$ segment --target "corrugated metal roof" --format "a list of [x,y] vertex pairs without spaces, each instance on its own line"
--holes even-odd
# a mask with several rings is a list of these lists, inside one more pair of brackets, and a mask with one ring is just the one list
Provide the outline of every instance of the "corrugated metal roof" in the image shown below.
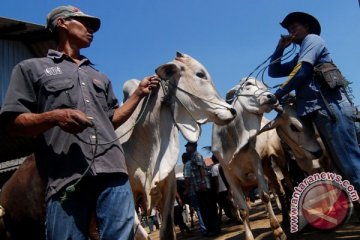
[[[41,57],[46,56],[48,49],[56,47],[56,43],[49,31],[46,30],[45,26],[7,18],[0,17],[0,37],[2,49],[0,58],[1,64],[0,80],[1,82],[1,91],[6,91],[11,71],[13,66],[20,61],[30,57]],[[11,160],[29,155],[32,151],[32,138],[18,137],[12,137],[5,133],[4,127],[0,128],[0,162]],[[21,50],[26,47],[30,51],[29,52]],[[0,126],[3,126],[0,118]],[[7,51],[9,54],[5,55]]]
[[46,29],[44,25],[35,24],[7,18],[0,17],[0,39],[19,41],[21,41],[28,46],[30,51],[33,53],[35,57],[40,57],[45,56],[49,48],[55,48],[56,44],[50,32]]
[[24,161],[26,158],[24,157],[22,158],[21,158],[13,160],[0,163],[0,173],[6,172],[17,169]]

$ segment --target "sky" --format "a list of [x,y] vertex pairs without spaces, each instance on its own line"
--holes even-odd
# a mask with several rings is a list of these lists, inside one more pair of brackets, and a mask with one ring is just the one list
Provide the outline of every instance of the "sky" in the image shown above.
[[[0,16],[33,23],[44,25],[47,13],[57,6],[64,5],[72,5],[80,8],[83,12],[101,18],[101,29],[94,35],[94,40],[90,48],[83,49],[82,54],[86,56],[95,64],[97,69],[106,74],[112,81],[115,93],[121,102],[123,97],[122,86],[125,81],[132,78],[141,79],[146,76],[152,75],[157,66],[173,60],[177,51],[191,55],[206,67],[220,95],[224,97],[227,91],[237,84],[241,78],[248,76],[255,68],[271,55],[276,46],[281,34],[288,34],[279,24],[288,13],[296,11],[306,12],[316,17],[320,22],[322,29],[321,36],[325,39],[334,61],[347,79],[351,82],[355,105],[360,105],[360,60],[360,49],[359,45],[360,37],[360,9],[358,0],[297,0],[181,0],[177,1],[165,0],[104,0],[100,1],[82,0],[61,1],[57,0],[1,0]],[[211,122],[202,126],[203,131],[198,143],[198,149],[205,157],[211,154],[201,148],[211,145]],[[282,83],[285,79],[273,79],[264,74],[264,81],[270,86]],[[181,153],[185,151],[184,145],[186,141],[181,137]],[[275,113],[266,114],[266,118],[273,118]]]

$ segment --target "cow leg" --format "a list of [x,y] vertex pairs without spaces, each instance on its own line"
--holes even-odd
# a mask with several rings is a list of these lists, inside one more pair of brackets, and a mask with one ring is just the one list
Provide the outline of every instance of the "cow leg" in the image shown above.
[[260,193],[261,199],[265,206],[268,213],[269,213],[270,225],[273,231],[273,233],[275,237],[275,239],[285,240],[287,238],[276,217],[271,204],[270,197],[269,193],[268,193],[262,192],[264,193]]
[[233,176],[234,175],[229,173],[227,168],[225,167],[223,168],[226,179],[227,179],[231,189],[232,189],[233,197],[239,209],[241,219],[242,219],[244,226],[245,236],[245,240],[254,240],[254,237],[251,230],[249,219],[249,210],[246,202],[245,195],[241,186],[241,185],[240,181]]
[[173,169],[169,174],[167,178],[160,182],[157,187],[161,187],[159,188],[162,189],[162,195],[158,205],[162,218],[160,230],[160,240],[172,240],[176,239],[176,233],[175,235],[173,216],[173,212],[176,190],[176,182],[175,173]]
[[146,231],[142,226],[137,213],[136,210],[134,210],[135,212],[134,230],[134,239],[137,240],[149,240],[151,239],[147,232]]
[[283,219],[282,220],[282,227],[288,227],[289,225],[290,218],[289,213],[289,207],[287,203],[285,193],[283,189],[281,187],[274,171],[271,166],[271,161],[266,161],[264,165],[264,171],[266,175],[269,179],[280,201],[282,214]]
[[[287,238],[276,217],[273,210],[269,196],[265,197],[262,200],[265,205],[268,212],[269,213],[270,223],[271,228],[272,228],[275,239],[285,240]],[[266,196],[265,193],[264,196]]]
[[[269,191],[268,190],[268,185],[264,177],[264,174],[260,157],[259,157],[255,159],[255,161],[251,163],[253,163],[253,169],[256,169],[255,173],[258,181],[259,194],[262,201],[266,207],[267,210],[269,214],[270,221],[270,225],[272,229],[276,239],[286,239],[286,236],[277,219],[272,208]],[[257,155],[258,156],[258,155],[255,150],[254,150]]]

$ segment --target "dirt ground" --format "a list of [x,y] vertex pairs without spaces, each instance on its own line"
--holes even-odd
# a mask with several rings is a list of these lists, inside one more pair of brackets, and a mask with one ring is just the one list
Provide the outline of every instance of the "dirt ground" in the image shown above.
[[[350,240],[360,239],[360,222],[354,213],[350,218],[349,221],[335,230],[327,232],[321,231],[307,227],[300,232],[295,234],[291,234],[288,229],[284,229],[289,240],[315,240],[352,239]],[[182,240],[215,239],[214,240],[244,240],[244,233],[242,224],[238,225],[234,224],[226,224],[226,218],[224,215],[222,226],[222,233],[218,236],[209,238],[202,236],[197,223],[195,223],[195,227],[190,234],[183,235],[180,231],[178,227],[176,227],[177,239]],[[266,217],[265,207],[260,203],[255,203],[250,211],[250,222],[253,233],[256,240],[273,240],[274,238],[271,231],[269,222]],[[150,234],[151,240],[159,240],[159,231],[155,231]],[[278,219],[281,221],[280,211],[274,206],[274,209],[277,214]]]

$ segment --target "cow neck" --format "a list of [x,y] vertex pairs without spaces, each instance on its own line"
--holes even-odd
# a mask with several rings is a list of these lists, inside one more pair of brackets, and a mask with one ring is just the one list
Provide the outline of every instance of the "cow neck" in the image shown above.
[[239,145],[241,145],[240,149],[244,146],[245,146],[249,139],[256,135],[260,129],[261,127],[261,121],[263,114],[256,114],[252,112],[249,111],[238,102],[233,105],[238,113],[238,115],[236,118],[238,122],[242,129],[237,129],[248,138],[243,142]]
[[169,107],[174,121],[175,125],[177,125],[177,123],[175,119],[174,110],[171,106],[175,102],[171,99],[174,97],[177,102],[184,108],[194,122],[199,125],[199,124],[194,116],[192,115],[190,110],[181,101],[177,96],[176,98],[175,90],[179,90],[190,96],[194,96],[193,94],[180,88],[176,85],[172,83],[168,80],[161,79],[160,83],[162,87],[163,93],[164,95],[162,99],[162,104]]

